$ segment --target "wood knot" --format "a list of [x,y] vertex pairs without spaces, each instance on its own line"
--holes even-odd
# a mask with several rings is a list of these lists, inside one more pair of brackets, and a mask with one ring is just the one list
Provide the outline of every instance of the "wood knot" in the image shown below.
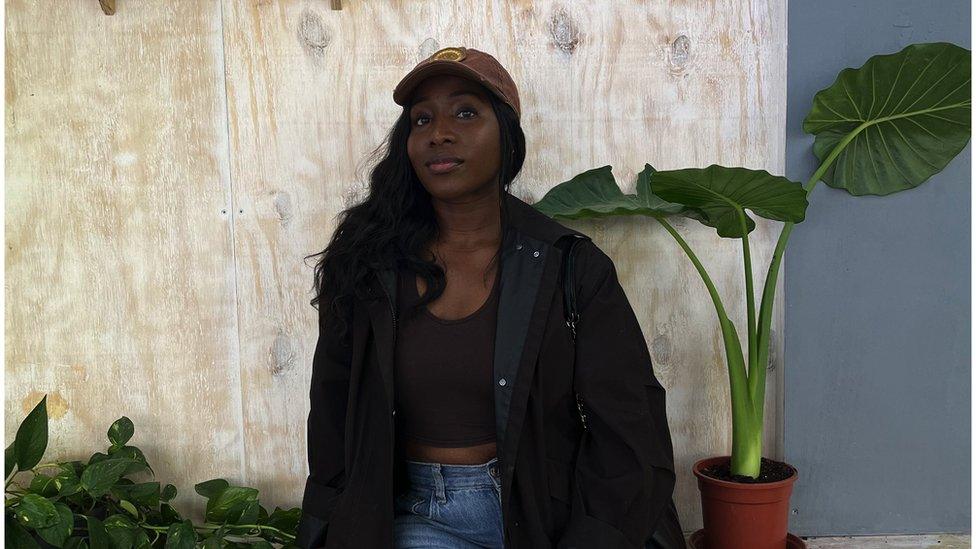
[[325,49],[329,46],[332,40],[331,34],[324,24],[321,18],[317,13],[310,10],[306,10],[301,14],[298,29],[298,39],[304,50],[311,56],[315,58],[320,58],[324,56]]
[[286,191],[275,191],[273,194],[273,201],[275,210],[282,225],[286,227],[293,216],[293,208],[290,194]]
[[271,350],[271,356],[272,360],[271,373],[274,377],[286,372],[294,367],[296,360],[296,354],[293,342],[291,338],[280,332],[275,338]]
[[685,72],[690,64],[692,55],[691,50],[691,41],[687,36],[682,34],[675,38],[671,44],[669,54],[669,63],[671,68],[671,72],[677,74]]
[[550,18],[549,25],[549,31],[554,45],[562,51],[573,52],[577,47],[580,41],[580,37],[581,33],[577,24],[561,5]]

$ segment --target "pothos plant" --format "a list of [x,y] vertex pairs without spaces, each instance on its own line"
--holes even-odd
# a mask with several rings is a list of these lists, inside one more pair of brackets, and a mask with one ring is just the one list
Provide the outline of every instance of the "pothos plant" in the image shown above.
[[[971,130],[971,52],[948,42],[911,44],[897,53],[872,56],[860,68],[843,68],[831,86],[816,93],[802,130],[815,136],[813,151],[821,163],[804,185],[763,170],[718,166],[657,171],[647,163],[636,179],[636,194],[624,194],[616,184],[609,166],[588,170],[553,188],[534,207],[551,217],[569,219],[640,215],[656,219],[675,240],[696,268],[712,300],[722,332],[731,391],[732,431],[731,474],[755,478],[760,474],[766,366],[769,358],[771,315],[779,266],[793,225],[804,221],[809,195],[819,181],[854,195],[886,195],[914,188],[944,168],[969,142]],[[740,340],[711,279],[697,256],[666,218],[673,215],[689,217],[717,230],[719,237],[741,239],[743,249],[747,322],[747,356],[743,356]],[[756,227],[747,212],[784,223],[767,272],[757,316],[748,234]]]
[[[295,535],[301,512],[299,508],[285,509],[277,508],[270,514],[258,501],[258,489],[230,484],[227,480],[219,478],[195,484],[195,492],[207,499],[205,522],[199,526],[180,515],[169,503],[178,494],[175,485],[149,481],[136,482],[128,477],[146,473],[154,478],[155,474],[140,448],[127,444],[134,432],[133,422],[124,416],[114,422],[106,432],[110,444],[105,453],[96,452],[86,461],[40,463],[48,442],[48,419],[45,395],[19,426],[15,439],[5,450],[5,544],[8,549],[37,549],[50,546],[68,549],[131,549],[162,548],[171,549],[257,547],[271,548],[273,543],[285,548],[295,548]],[[19,471],[32,473],[28,483],[21,485],[13,481]]]

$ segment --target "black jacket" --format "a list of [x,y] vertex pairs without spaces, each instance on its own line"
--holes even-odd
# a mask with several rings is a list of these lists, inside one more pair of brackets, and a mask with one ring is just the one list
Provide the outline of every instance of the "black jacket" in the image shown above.
[[[564,320],[561,283],[557,280],[562,252],[553,244],[561,237],[578,232],[566,227],[506,192],[509,221],[503,240],[494,364],[494,395],[506,549],[536,549],[546,547],[619,549],[643,547],[657,527],[656,547],[675,549],[685,547],[671,497],[675,481],[672,444],[666,415],[665,392],[653,373],[650,356],[639,323],[619,282],[613,261],[588,238],[577,246],[575,267],[579,312],[575,358],[575,387],[585,403],[588,431],[576,459],[581,430],[574,393],[574,348],[571,333]],[[320,331],[314,355],[307,432],[309,475],[304,493],[297,542],[302,547],[393,549],[394,496],[407,488],[402,449],[395,434],[393,355],[396,333],[396,271],[391,268],[378,271],[371,288],[373,299],[356,301],[351,314],[351,337],[341,341],[327,323]]]

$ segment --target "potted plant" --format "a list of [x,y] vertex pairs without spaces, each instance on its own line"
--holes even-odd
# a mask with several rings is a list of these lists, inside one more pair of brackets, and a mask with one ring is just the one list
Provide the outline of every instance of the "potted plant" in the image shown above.
[[[205,522],[199,526],[180,515],[169,503],[177,494],[176,486],[152,481],[136,482],[128,476],[153,472],[140,448],[127,444],[134,432],[133,422],[124,416],[113,423],[107,433],[110,444],[105,453],[96,452],[86,461],[40,463],[48,442],[48,419],[45,395],[18,427],[15,439],[5,450],[5,546],[10,549],[46,549],[54,547],[69,549],[170,549],[263,547],[269,549],[276,544],[283,549],[293,549],[301,509],[276,509],[270,513],[259,503],[257,489],[231,485],[227,480],[219,478],[195,484],[196,492],[207,499]],[[23,486],[13,481],[20,471],[34,473]]]
[[[704,528],[692,534],[691,545],[713,549],[779,549],[805,546],[800,539],[787,532],[789,500],[797,472],[794,466],[762,457],[762,433],[766,367],[769,355],[771,315],[779,266],[792,228],[806,217],[807,197],[819,181],[854,195],[887,195],[916,187],[944,168],[970,140],[970,51],[949,42],[911,44],[897,53],[873,56],[859,68],[844,68],[831,86],[816,93],[802,130],[815,136],[813,151],[821,163],[805,185],[760,170],[712,165],[707,167],[656,171],[649,163],[637,176],[636,194],[624,194],[615,182],[609,166],[588,170],[551,189],[534,207],[551,217],[569,219],[640,215],[653,217],[671,234],[696,268],[712,300],[723,338],[731,392],[732,424],[732,454],[701,459],[692,466],[701,494]],[[691,248],[666,219],[673,215],[689,217],[717,230],[719,237],[742,239],[747,317],[747,356],[743,355],[740,339],[710,278]],[[746,211],[784,224],[769,266],[757,315],[748,235],[756,226]]]

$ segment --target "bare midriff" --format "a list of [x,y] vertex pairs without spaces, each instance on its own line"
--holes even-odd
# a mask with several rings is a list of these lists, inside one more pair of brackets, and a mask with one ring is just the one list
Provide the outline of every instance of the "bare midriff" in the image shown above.
[[492,441],[484,444],[465,447],[438,447],[425,445],[407,438],[404,442],[404,449],[407,459],[414,461],[448,464],[462,464],[466,465],[483,464],[496,456],[496,442]]

